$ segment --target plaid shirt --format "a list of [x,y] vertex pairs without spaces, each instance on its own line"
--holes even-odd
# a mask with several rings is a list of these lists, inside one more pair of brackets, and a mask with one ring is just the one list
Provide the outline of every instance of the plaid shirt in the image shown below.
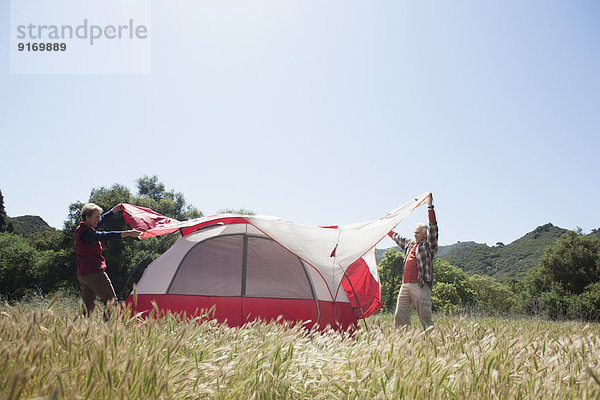
[[421,287],[426,283],[427,283],[431,289],[433,282],[433,260],[438,248],[438,228],[433,209],[431,209],[429,213],[429,225],[427,231],[427,239],[419,244],[416,244],[415,240],[405,238],[394,232],[391,237],[400,247],[404,252],[405,263],[409,253],[414,245],[417,245],[416,251],[418,271],[418,282]]

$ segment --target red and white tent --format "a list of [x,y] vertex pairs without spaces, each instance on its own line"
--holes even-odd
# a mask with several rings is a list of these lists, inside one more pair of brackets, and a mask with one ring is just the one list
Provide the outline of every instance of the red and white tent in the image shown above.
[[130,295],[126,301],[137,311],[150,311],[155,303],[159,310],[168,310],[193,316],[203,309],[215,308],[215,318],[232,326],[239,326],[254,319],[273,320],[279,318],[290,321],[308,321],[307,326],[331,327],[343,329],[357,326],[357,320],[374,314],[381,306],[380,289],[375,256],[375,245],[414,209],[423,203],[430,193],[425,193],[376,220],[344,226],[318,227],[294,224],[277,218],[251,215],[221,214],[180,222],[158,214],[149,209],[123,203],[123,213],[128,223],[135,229],[143,230],[142,239],[179,231],[182,236],[162,255],[147,267],[137,285],[137,301]]

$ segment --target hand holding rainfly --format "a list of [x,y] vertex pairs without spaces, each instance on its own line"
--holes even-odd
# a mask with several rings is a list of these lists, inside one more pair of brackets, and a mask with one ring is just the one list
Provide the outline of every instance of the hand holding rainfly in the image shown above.
[[[132,229],[134,230],[121,231],[121,236],[122,238],[129,237],[139,238],[139,237],[143,232],[138,230]],[[118,203],[120,204],[115,205],[111,210],[112,213],[116,213],[118,211],[123,210],[123,206],[122,203]]]
[[139,236],[144,232],[137,230],[133,229],[135,230],[131,230],[123,231],[121,232],[121,236],[122,238],[129,237],[139,238]]

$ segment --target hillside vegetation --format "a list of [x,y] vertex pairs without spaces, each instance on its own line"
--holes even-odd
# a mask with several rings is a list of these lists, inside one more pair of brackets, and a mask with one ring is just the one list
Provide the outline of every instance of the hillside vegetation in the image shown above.
[[[438,247],[437,257],[440,257],[456,249],[471,246],[477,244],[477,243],[473,241],[469,241],[463,242],[459,241],[459,242],[449,245],[442,245]],[[376,249],[376,258],[378,262],[384,258],[386,253],[388,249],[393,249],[401,253],[399,246],[395,246],[390,248],[384,249]]]
[[[522,279],[531,268],[535,267],[547,248],[554,243],[563,234],[569,230],[567,230],[548,223],[535,229],[507,245],[500,243],[496,246],[490,246],[472,241],[460,242],[445,246],[439,246],[437,256],[460,268],[468,274],[476,274],[490,276],[504,282],[511,278]],[[377,249],[376,254],[378,262],[384,259],[387,249]],[[390,248],[400,252],[400,248],[398,246]],[[592,232],[592,235],[600,235],[600,232]]]
[[476,242],[472,241],[468,241],[464,242],[458,241],[458,242],[450,245],[442,246],[438,246],[437,257],[440,257],[449,253],[457,249],[472,246],[477,244]]
[[48,225],[41,217],[37,216],[29,215],[25,215],[27,216],[12,217],[8,219],[13,225],[14,229],[14,233],[20,234],[28,236],[36,233],[48,230],[54,229]]
[[535,266],[544,253],[547,247],[555,243],[558,238],[568,230],[560,228],[548,223],[535,229],[522,237],[507,245],[500,245],[491,247],[484,244],[477,244],[470,246],[455,249],[440,257],[459,267],[469,274],[477,274],[491,276],[499,280],[504,281],[510,278],[521,278],[525,276],[528,270]]

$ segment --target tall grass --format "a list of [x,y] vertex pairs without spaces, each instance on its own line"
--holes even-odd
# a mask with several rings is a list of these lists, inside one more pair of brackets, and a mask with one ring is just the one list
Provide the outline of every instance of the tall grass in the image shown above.
[[77,312],[73,306],[49,303],[44,306],[0,305],[0,397],[8,399],[29,398],[139,399],[254,398],[340,399],[445,398],[451,399],[600,398],[600,325],[565,322],[437,317],[434,332],[424,333],[415,328],[408,332],[395,330],[390,317],[371,317],[368,332],[363,328],[353,336],[338,332],[310,333],[298,327],[256,323],[240,328],[229,328],[212,322],[184,321],[172,314],[160,319],[140,320],[127,314],[115,315],[105,324],[99,312],[91,318],[73,320]]

